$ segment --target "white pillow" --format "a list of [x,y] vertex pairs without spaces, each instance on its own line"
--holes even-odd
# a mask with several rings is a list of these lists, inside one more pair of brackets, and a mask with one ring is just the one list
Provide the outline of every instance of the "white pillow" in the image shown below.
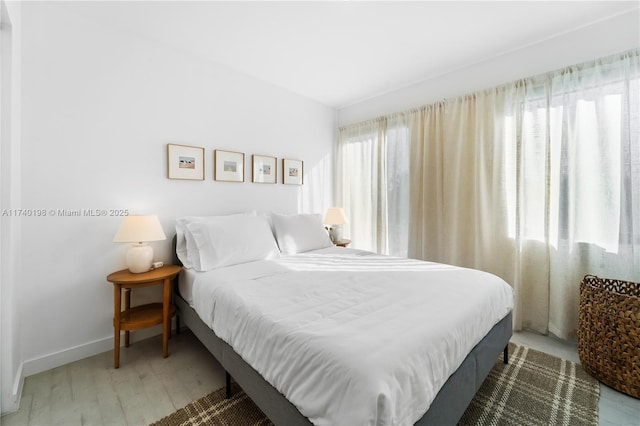
[[319,214],[308,214],[286,215],[272,213],[272,223],[277,242],[281,252],[285,255],[289,255],[332,246],[332,243],[322,223],[322,216]]
[[193,261],[192,267],[199,271],[206,271],[221,267],[254,261],[279,257],[279,252],[268,222],[266,218],[262,216],[235,215],[233,216],[222,216],[204,221],[195,221],[186,225],[197,248],[197,252],[189,258]]
[[[193,268],[194,260],[198,250],[190,231],[187,229],[187,225],[191,223],[198,222],[214,221],[221,216],[187,216],[176,219],[175,227],[176,229],[176,253],[178,258],[185,268]],[[255,216],[257,212],[253,211],[240,213],[229,215],[225,215],[222,217],[231,216]]]

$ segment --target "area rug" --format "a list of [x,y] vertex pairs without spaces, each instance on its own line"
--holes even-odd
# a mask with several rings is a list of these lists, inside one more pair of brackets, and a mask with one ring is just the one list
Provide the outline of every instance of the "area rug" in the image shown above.
[[[459,422],[459,426],[481,426],[516,425],[520,426],[559,425],[575,425],[585,426],[598,424],[599,383],[578,365],[526,347],[510,344],[509,364],[505,364],[499,359]],[[188,426],[205,425],[226,426],[273,425],[246,394],[234,383],[234,393],[232,399],[226,400],[224,389],[220,389],[192,403],[157,422],[152,426]]]
[[575,426],[598,425],[599,383],[579,365],[526,347],[509,344],[509,364],[504,364],[501,359],[495,365],[464,414],[458,425],[476,425],[480,426],[517,425],[528,426],[551,425]]

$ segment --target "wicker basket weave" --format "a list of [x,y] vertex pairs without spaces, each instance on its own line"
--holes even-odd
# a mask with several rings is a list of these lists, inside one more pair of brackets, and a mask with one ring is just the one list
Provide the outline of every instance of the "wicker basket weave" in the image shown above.
[[640,283],[602,278],[587,274],[580,283],[580,300],[578,330],[578,354],[583,368],[604,384],[636,398],[640,398]]

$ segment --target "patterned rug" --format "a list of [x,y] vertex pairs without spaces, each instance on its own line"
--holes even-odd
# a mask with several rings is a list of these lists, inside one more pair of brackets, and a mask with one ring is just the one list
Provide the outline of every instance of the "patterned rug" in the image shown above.
[[598,425],[599,383],[579,365],[526,347],[509,344],[509,364],[505,365],[501,358],[495,365],[464,414],[458,425],[480,425],[484,426],[513,425],[529,426],[550,425],[577,426]]
[[[501,357],[497,362],[459,422],[459,426],[480,426],[516,425],[520,426],[565,425],[585,426],[598,424],[599,383],[578,365],[526,347],[510,344],[508,365],[503,364]],[[243,391],[234,383],[234,395],[229,401],[224,399],[224,389],[220,389],[196,401],[155,423],[151,426],[180,426],[213,425],[228,426],[273,425]]]

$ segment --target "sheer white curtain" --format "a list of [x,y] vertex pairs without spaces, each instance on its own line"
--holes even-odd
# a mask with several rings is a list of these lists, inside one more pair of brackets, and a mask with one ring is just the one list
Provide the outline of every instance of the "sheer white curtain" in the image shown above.
[[378,119],[339,129],[336,165],[337,169],[337,183],[336,192],[338,204],[344,208],[348,223],[345,227],[345,235],[351,239],[354,247],[385,254],[407,256],[408,194],[408,168],[409,138],[404,116],[400,115],[394,117]]
[[514,286],[516,296],[515,327],[553,333],[564,338],[574,337],[577,326],[578,287],[581,277],[588,273],[640,282],[640,80],[639,51],[634,51],[464,97],[428,106],[410,114],[411,155],[410,160],[409,256],[486,270],[502,277]]
[[[578,280],[587,273],[640,282],[640,70],[639,51],[624,56],[568,69],[553,75],[549,84],[549,117],[542,122],[548,124],[549,178],[548,226],[550,302],[549,330],[562,337],[571,336],[577,327],[577,313],[579,299]],[[532,134],[540,123],[532,120],[529,126],[522,129],[523,133]]]
[[348,223],[344,227],[344,234],[351,238],[353,246],[383,253],[388,253],[387,234],[386,159],[386,120],[380,119],[366,122],[347,128],[340,129],[338,138],[337,181],[341,183],[336,188],[338,203],[343,206]]

